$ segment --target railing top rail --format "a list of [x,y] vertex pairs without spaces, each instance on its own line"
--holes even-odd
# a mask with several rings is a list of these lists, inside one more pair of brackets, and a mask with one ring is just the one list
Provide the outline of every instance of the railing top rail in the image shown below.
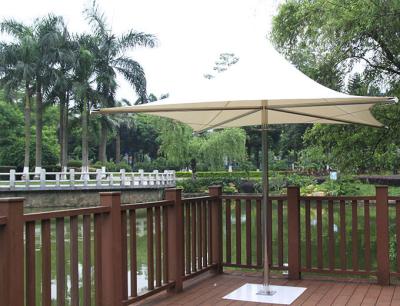
[[[262,199],[262,195],[260,194],[223,194],[222,197],[222,199]],[[287,199],[287,195],[270,195],[268,198],[271,200],[282,200]]]
[[8,218],[4,216],[0,216],[0,225],[6,225],[8,220]]
[[339,201],[341,200],[348,201],[355,200],[359,201],[366,200],[374,200],[377,198],[374,196],[302,196],[301,195],[300,200],[322,200],[320,201],[327,200]]
[[388,199],[391,200],[400,201],[400,196],[389,196]]
[[24,217],[24,221],[27,222],[37,221],[50,219],[55,218],[59,218],[76,216],[85,215],[105,213],[110,212],[110,207],[90,207],[88,208],[84,208],[72,209],[64,210],[50,211],[35,213],[25,214]]
[[166,206],[170,206],[174,205],[174,201],[164,200],[160,201],[158,201],[141,203],[125,204],[121,205],[121,210],[133,210],[146,208],[161,207]]
[[195,201],[206,200],[211,200],[219,197],[213,196],[199,196],[199,197],[183,198],[182,201],[184,203]]

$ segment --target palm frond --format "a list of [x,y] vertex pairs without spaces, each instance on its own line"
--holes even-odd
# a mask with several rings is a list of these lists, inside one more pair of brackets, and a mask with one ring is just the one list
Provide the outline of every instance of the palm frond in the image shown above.
[[27,26],[22,23],[15,21],[17,20],[11,19],[6,19],[0,23],[0,32],[8,34],[18,39],[22,39],[22,37],[28,35],[32,35],[32,30]]
[[118,41],[117,45],[119,46],[120,51],[122,51],[128,48],[131,48],[139,46],[144,47],[148,47],[152,48],[157,46],[158,42],[158,41],[155,35],[151,34],[147,34],[142,32],[138,32],[131,30],[130,31],[120,36],[117,41]]

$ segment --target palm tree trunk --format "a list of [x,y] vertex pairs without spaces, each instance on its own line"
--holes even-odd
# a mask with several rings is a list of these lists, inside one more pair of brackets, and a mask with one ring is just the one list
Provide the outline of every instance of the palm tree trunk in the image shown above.
[[61,171],[65,171],[63,170],[67,167],[68,159],[68,110],[69,108],[67,95],[65,94],[60,102],[60,141],[59,139],[60,145],[60,159]]
[[115,157],[116,163],[120,163],[121,153],[121,142],[120,129],[118,126],[116,136],[116,143],[115,152],[116,156]]
[[88,172],[89,163],[88,158],[88,111],[87,98],[84,98],[82,116],[81,121],[82,119],[82,172]]
[[43,119],[43,111],[42,98],[41,85],[39,84],[37,85],[36,96],[36,137],[35,158],[35,174],[36,176],[40,172],[42,164],[42,141]]
[[24,117],[25,125],[24,129],[25,139],[24,163],[24,168],[23,172],[29,172],[30,151],[30,142],[31,130],[30,132],[31,124],[30,114],[31,110],[30,103],[30,97],[29,86],[30,85],[26,84],[25,93],[25,98]]
[[107,140],[107,128],[105,123],[101,122],[100,136],[99,149],[99,160],[100,162],[105,163],[107,160],[106,152]]

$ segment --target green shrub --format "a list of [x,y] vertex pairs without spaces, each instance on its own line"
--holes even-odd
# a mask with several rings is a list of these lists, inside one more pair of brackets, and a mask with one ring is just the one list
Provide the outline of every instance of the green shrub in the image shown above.
[[74,168],[78,168],[82,167],[82,161],[78,160],[71,160],[67,163],[67,167]]

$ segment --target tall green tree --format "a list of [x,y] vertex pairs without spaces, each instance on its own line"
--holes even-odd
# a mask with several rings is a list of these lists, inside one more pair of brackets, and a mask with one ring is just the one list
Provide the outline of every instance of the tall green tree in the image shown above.
[[[97,90],[101,96],[100,104],[104,107],[114,107],[116,102],[115,95],[117,84],[116,78],[118,74],[128,81],[135,90],[140,99],[141,103],[147,103],[146,80],[144,71],[139,63],[127,55],[127,52],[137,47],[148,47],[153,48],[156,44],[156,39],[154,35],[134,31],[132,29],[118,36],[112,32],[103,13],[100,12],[95,1],[92,6],[84,11],[88,21],[92,28],[92,35],[95,36],[98,42],[94,49],[94,62],[96,69],[96,78]],[[99,116],[100,124],[99,160],[104,163],[107,158],[106,154],[107,134],[113,125],[109,116]]]
[[6,96],[10,96],[10,93],[17,91],[22,88],[24,92],[24,138],[25,142],[24,159],[24,172],[29,172],[29,163],[31,136],[31,104],[33,93],[35,77],[37,47],[32,28],[26,25],[12,20],[5,20],[0,23],[0,29],[2,33],[8,34],[15,39],[9,43],[1,43],[0,48],[0,84],[5,90]]
[[[289,0],[280,6],[278,13],[273,19],[272,40],[277,48],[301,70],[310,77],[331,88],[359,95],[398,95],[400,75],[400,2],[393,0],[384,1],[362,0],[350,0],[346,1],[334,0]],[[399,105],[385,106],[375,106],[372,111],[376,118],[386,125],[387,129],[377,129],[351,125],[347,126],[339,125],[326,126],[316,125],[304,135],[306,147],[315,152],[312,154],[301,154],[308,159],[316,152],[324,152],[326,162],[334,163],[344,171],[355,171],[359,172],[389,169],[395,166],[395,156],[399,146],[399,119],[400,109]],[[354,75],[355,66],[361,75]],[[346,79],[350,74],[350,81],[347,85]]]

